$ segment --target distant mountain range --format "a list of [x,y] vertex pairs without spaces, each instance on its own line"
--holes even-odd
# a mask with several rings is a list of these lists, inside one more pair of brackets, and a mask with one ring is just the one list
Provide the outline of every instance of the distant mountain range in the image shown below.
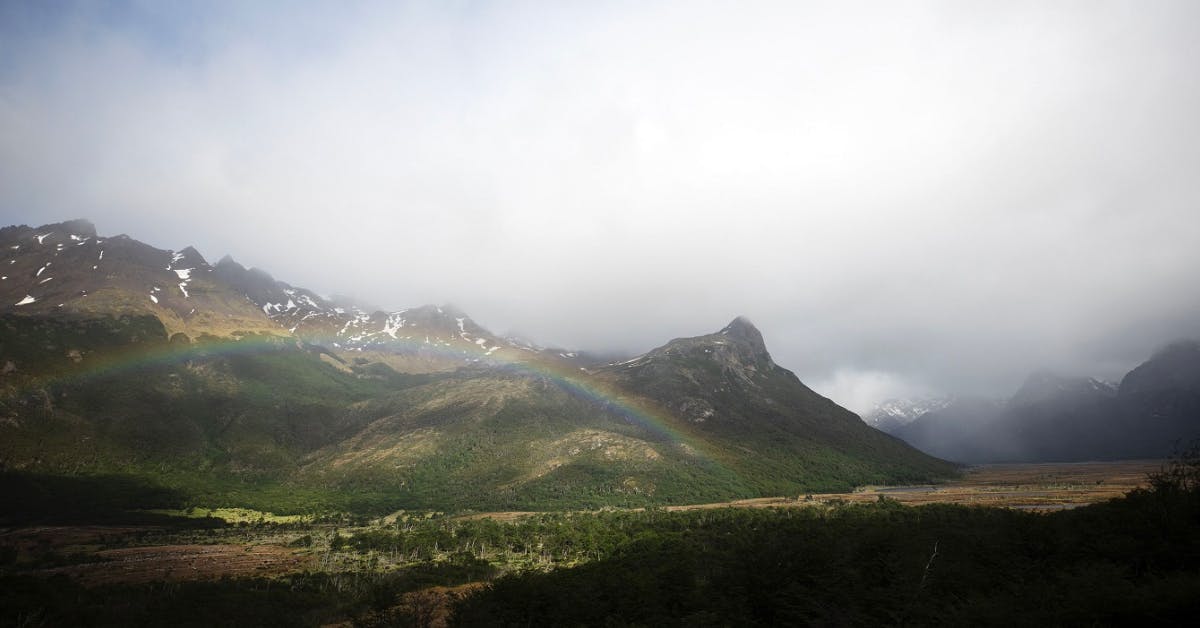
[[391,312],[375,311],[280,281],[226,257],[212,265],[194,249],[161,250],[124,236],[101,237],[86,220],[32,227],[16,226],[0,230],[0,466],[25,473],[133,475],[183,492],[198,503],[296,508],[297,504],[397,508],[511,509],[691,502],[841,489],[868,483],[924,481],[953,474],[956,468],[864,424],[858,417],[811,390],[772,360],[758,329],[740,316],[714,334],[673,340],[636,358],[618,361],[495,335],[452,306],[427,305]]
[[952,397],[932,397],[930,398],[913,398],[889,399],[875,405],[873,409],[862,417],[865,422],[875,428],[890,433],[902,426],[910,423],[926,414],[944,409],[956,400]]
[[886,413],[878,412],[871,415],[876,425],[924,451],[946,459],[969,462],[1038,461],[1072,461],[1167,457],[1176,445],[1200,437],[1200,343],[1181,340],[1155,353],[1149,360],[1128,373],[1118,385],[1087,377],[1064,377],[1045,372],[1034,373],[1009,400],[965,399],[937,400],[928,411],[910,411],[903,421],[889,421]]

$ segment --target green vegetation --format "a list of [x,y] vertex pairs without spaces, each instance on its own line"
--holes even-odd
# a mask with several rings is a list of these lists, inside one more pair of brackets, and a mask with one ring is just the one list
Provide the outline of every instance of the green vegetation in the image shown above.
[[454,625],[986,625],[1190,625],[1200,603],[1200,457],[1186,457],[1152,478],[1152,487],[1103,504],[1052,514],[1037,514],[1003,509],[938,505],[906,507],[882,497],[877,503],[772,509],[661,510],[539,514],[508,522],[413,513],[378,521],[245,522],[235,527],[166,531],[136,543],[283,543],[317,559],[312,569],[272,579],[237,576],[214,582],[80,585],[62,576],[34,576],[28,571],[89,561],[64,549],[54,560],[8,551],[0,573],[0,625],[309,625],[353,619],[356,625],[425,625],[439,613]]
[[218,519],[226,523],[239,523],[260,522],[278,524],[292,524],[310,521],[315,518],[310,515],[277,515],[273,513],[243,508],[201,508],[191,507],[186,509],[151,509],[146,512],[172,517],[178,517],[190,519],[203,518],[211,518]]
[[[441,374],[403,374],[362,357],[348,362],[326,350],[279,338],[241,334],[242,340],[168,338],[162,324],[152,317],[36,318],[7,315],[0,320],[4,355],[15,356],[20,367],[0,382],[0,469],[81,479],[122,476],[132,483],[169,491],[178,498],[171,508],[240,507],[286,515],[347,511],[377,515],[401,509],[465,510],[546,510],[654,506],[851,489],[854,485],[926,481],[954,473],[954,469],[863,426],[858,419],[808,391],[784,370],[761,379],[759,389],[738,392],[728,387],[713,401],[727,418],[689,429],[696,448],[669,441],[604,402],[580,396],[548,378],[518,370],[477,367]],[[671,367],[703,369],[705,377],[725,377],[714,361],[684,360]],[[681,379],[658,379],[666,399],[689,399]],[[637,380],[632,388],[654,387],[654,382]]]
[[730,511],[686,514],[655,523],[618,546],[611,557],[573,569],[512,574],[460,605],[455,616],[460,625],[1101,625],[1126,624],[1191,625],[1200,602],[1200,452],[1196,449],[1153,479],[1153,487],[1104,504],[1045,516],[1008,510],[933,505],[910,509],[884,499],[877,504],[839,507],[829,510]]
[[[168,491],[178,499],[163,508],[244,508],[284,515],[317,515],[337,511],[377,515],[405,508],[448,511],[593,509],[605,507],[646,507],[851,489],[859,485],[933,481],[953,475],[957,469],[866,427],[858,418],[804,387],[792,374],[773,365],[755,330],[673,342],[646,368],[569,375],[580,380],[564,385],[561,376],[545,376],[537,366],[505,368],[480,364],[435,374],[403,374],[372,357],[306,345],[294,339],[236,331],[229,338],[173,336],[155,316],[26,316],[0,315],[0,353],[14,362],[0,378],[0,470],[80,479],[122,477],[132,484]],[[649,422],[613,400],[629,394],[667,409]],[[710,416],[696,416],[696,408],[708,408]]]

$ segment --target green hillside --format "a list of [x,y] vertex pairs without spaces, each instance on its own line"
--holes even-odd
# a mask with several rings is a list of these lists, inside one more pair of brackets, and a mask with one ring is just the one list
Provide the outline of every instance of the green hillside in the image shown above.
[[[1,321],[4,354],[17,367],[7,375],[1,404],[0,457],[6,469],[54,475],[130,475],[179,492],[188,504],[245,506],[277,511],[340,509],[379,511],[394,509],[516,510],[707,502],[736,498],[846,489],[857,484],[925,480],[953,473],[953,469],[865,426],[856,417],[808,390],[783,368],[755,375],[752,390],[731,383],[745,374],[718,358],[672,356],[649,371],[623,379],[604,370],[565,377],[546,368],[474,365],[450,373],[410,375],[364,360],[346,362],[317,347],[266,335],[172,343],[154,317],[97,319],[6,316]],[[699,425],[674,410],[697,400],[683,380],[703,390],[726,388],[707,401],[721,416]],[[651,419],[647,408],[665,409]]]
[[[342,511],[381,512],[399,509],[484,510],[546,510],[689,503],[849,489],[856,485],[930,480],[955,474],[955,468],[868,427],[859,418],[809,389],[790,372],[774,364],[759,331],[741,317],[715,334],[676,340],[627,362],[605,365],[595,357],[494,335],[454,307],[429,305],[392,312],[370,311],[274,279],[267,272],[224,259],[210,266],[196,249],[161,250],[125,236],[100,237],[87,221],[0,228],[0,241],[10,274],[0,289],[9,304],[0,306],[0,468],[22,474],[18,484],[49,504],[59,487],[95,486],[94,478],[119,478],[120,493],[143,491],[157,505],[169,494],[182,506],[241,506],[281,512]],[[31,478],[54,478],[41,493]]]

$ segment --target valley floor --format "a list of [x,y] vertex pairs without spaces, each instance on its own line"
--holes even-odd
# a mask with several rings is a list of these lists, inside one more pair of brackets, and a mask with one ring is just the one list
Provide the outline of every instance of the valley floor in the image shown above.
[[[959,478],[936,484],[893,486],[866,486],[849,493],[823,493],[793,497],[766,497],[700,504],[666,506],[665,510],[673,512],[725,508],[778,508],[843,502],[854,503],[873,502],[884,496],[910,506],[937,503],[1002,507],[1033,511],[1066,510],[1119,497],[1137,488],[1146,488],[1148,475],[1163,469],[1166,460],[1132,460],[1095,462],[990,464],[971,467]],[[511,521],[538,513],[525,511],[472,513],[465,518]]]
[[[761,509],[767,527],[780,523],[771,517],[829,518],[847,521],[844,515],[829,514],[859,504],[869,513],[903,505],[956,504],[1033,511],[1065,510],[1113,499],[1148,485],[1148,475],[1165,468],[1165,461],[1124,461],[1098,463],[989,465],[971,468],[959,479],[936,485],[866,487],[852,493],[791,496],[645,510],[608,510],[597,513],[545,513],[499,512],[449,516],[438,513],[399,513],[376,520],[343,516],[322,519],[273,517],[267,513],[194,509],[174,524],[41,526],[0,529],[0,575],[19,614],[0,617],[0,625],[38,625],[79,619],[57,607],[63,594],[86,611],[90,595],[95,605],[116,594],[131,596],[129,614],[153,621],[157,612],[176,612],[161,596],[205,597],[215,587],[237,607],[252,600],[266,608],[278,603],[290,609],[282,615],[245,616],[229,625],[258,625],[272,622],[311,624],[355,620],[370,626],[423,617],[416,625],[442,625],[452,604],[505,574],[547,573],[622,557],[622,548],[651,535],[710,525],[707,513],[739,529]],[[122,623],[120,613],[93,623]]]
[[1117,498],[1137,488],[1146,488],[1148,475],[1162,469],[1167,462],[1162,460],[1062,463],[1025,463],[980,465],[967,470],[961,478],[939,484],[908,486],[869,486],[848,494],[814,495],[814,500],[827,501],[842,499],[853,502],[872,501],[884,496],[908,505],[940,503],[1006,507],[1027,510],[1064,510]]

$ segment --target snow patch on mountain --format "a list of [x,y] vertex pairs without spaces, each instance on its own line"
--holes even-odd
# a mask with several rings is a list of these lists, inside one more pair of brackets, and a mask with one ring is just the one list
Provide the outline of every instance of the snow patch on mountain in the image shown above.
[[933,398],[917,398],[889,399],[876,404],[873,409],[862,418],[869,425],[876,427],[887,424],[893,424],[906,425],[931,412],[942,410],[949,406],[953,401],[953,397],[937,397]]

